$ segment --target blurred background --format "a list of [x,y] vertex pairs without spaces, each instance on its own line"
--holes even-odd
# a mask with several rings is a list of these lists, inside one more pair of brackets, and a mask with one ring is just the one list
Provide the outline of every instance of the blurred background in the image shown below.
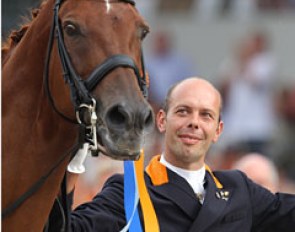
[[[275,187],[268,187],[273,191],[281,191],[295,193],[295,61],[295,0],[137,0],[135,5],[151,27],[151,32],[144,42],[145,60],[150,79],[150,93],[149,100],[155,111],[159,109],[169,86],[185,77],[194,76],[200,76],[209,80],[221,91],[224,103],[222,118],[225,123],[224,132],[220,140],[211,150],[207,158],[208,164],[214,169],[223,169],[238,168],[247,173],[255,181],[263,185],[267,178],[268,184],[272,181]],[[90,158],[86,161],[87,171],[81,177],[76,189],[75,200],[75,206],[88,200],[101,189],[103,183],[108,176],[115,172],[123,172],[122,162],[114,161],[104,157]],[[2,16],[1,33],[2,42],[8,36],[11,30],[16,29],[22,24],[23,18],[30,15],[31,9],[39,6],[40,0],[2,0]],[[155,128],[151,135],[147,136],[145,145],[146,163],[154,155],[161,153],[162,149],[162,137]],[[240,163],[253,167],[247,169]],[[256,174],[254,170],[267,170],[260,172]],[[272,168],[262,169],[267,166]]]

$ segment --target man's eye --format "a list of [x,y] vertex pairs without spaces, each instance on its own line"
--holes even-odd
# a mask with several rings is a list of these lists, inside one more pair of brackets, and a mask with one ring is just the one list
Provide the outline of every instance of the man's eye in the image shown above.
[[187,113],[187,110],[185,109],[178,109],[176,112],[176,113],[183,114]]
[[208,113],[209,112],[206,112],[202,113],[202,116],[206,118],[213,118],[212,114]]

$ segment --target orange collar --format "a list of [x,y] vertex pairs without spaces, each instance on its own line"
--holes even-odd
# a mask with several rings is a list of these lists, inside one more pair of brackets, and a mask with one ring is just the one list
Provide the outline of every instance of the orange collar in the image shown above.
[[[160,155],[156,155],[158,156],[154,156],[147,167],[146,166],[146,171],[150,177],[153,184],[153,185],[157,186],[165,184],[169,182],[167,171],[166,167],[162,164],[160,162]],[[223,186],[220,182],[214,175],[209,166],[205,165],[206,171],[210,174],[213,179],[215,183],[217,188],[221,189],[224,187]]]

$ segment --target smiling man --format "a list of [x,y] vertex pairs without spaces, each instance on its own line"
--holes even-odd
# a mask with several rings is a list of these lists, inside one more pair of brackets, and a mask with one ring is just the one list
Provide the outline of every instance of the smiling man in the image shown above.
[[165,151],[164,156],[167,162],[181,168],[188,170],[196,170],[203,167],[204,169],[204,162],[205,156],[212,142],[216,142],[221,134],[223,127],[223,123],[220,119],[221,97],[217,90],[208,82],[202,79],[190,78],[171,88],[167,96],[164,109],[160,110],[157,116],[157,122],[160,132],[165,133]]
[[[251,181],[246,175],[239,171],[212,171],[205,163],[206,154],[212,143],[216,143],[223,130],[223,123],[220,116],[222,102],[219,92],[206,80],[199,78],[188,78],[171,87],[167,95],[164,107],[157,114],[157,125],[161,133],[165,134],[163,153],[154,157],[150,162],[145,171],[145,180],[158,220],[160,232],[269,232],[290,232],[295,230],[295,196],[280,193],[274,194]],[[119,232],[126,224],[124,208],[124,180],[122,175],[114,175],[106,183],[102,191],[91,201],[78,207],[71,215],[71,225],[72,231],[110,231]],[[142,221],[141,207],[139,213]]]

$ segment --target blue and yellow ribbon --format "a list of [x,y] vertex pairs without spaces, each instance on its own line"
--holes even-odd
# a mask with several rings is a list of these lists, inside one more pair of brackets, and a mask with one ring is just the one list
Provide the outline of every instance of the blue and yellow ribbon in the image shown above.
[[122,232],[130,231],[135,231],[142,232],[138,212],[138,204],[139,200],[138,187],[136,181],[136,176],[133,161],[125,161],[124,164],[124,205],[127,224],[126,225],[121,231]]
[[146,186],[144,178],[144,155],[142,150],[139,161],[124,161],[124,205],[126,217],[127,225],[120,231],[123,232],[127,231],[132,232],[142,232],[142,228],[139,217],[138,210],[138,202],[140,201],[144,222],[144,232],[159,232],[159,227],[157,217]]

